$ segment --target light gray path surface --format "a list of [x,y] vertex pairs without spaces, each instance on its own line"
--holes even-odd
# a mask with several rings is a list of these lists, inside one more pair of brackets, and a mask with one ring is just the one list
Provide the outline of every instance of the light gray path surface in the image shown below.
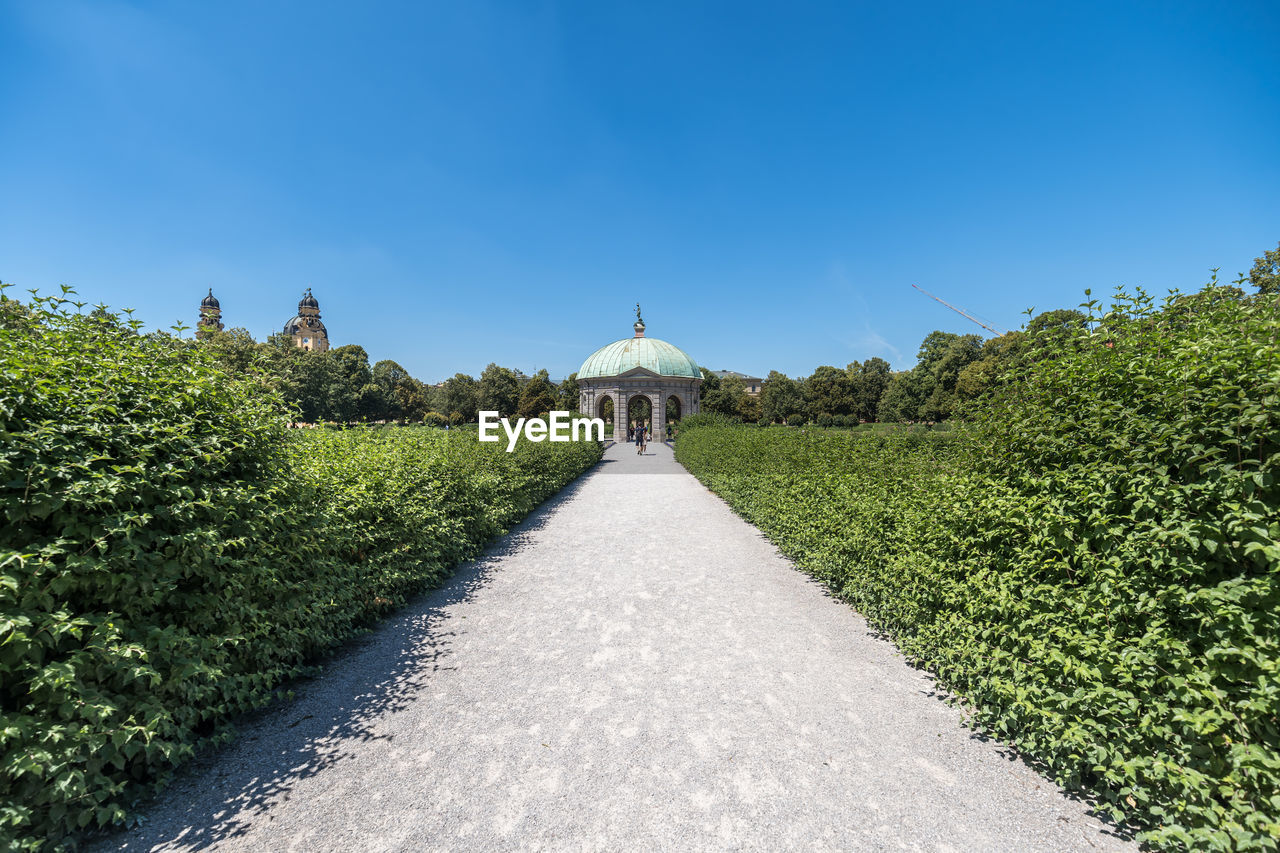
[[297,701],[246,723],[236,743],[195,763],[147,810],[143,827],[102,840],[97,849],[312,851],[575,849],[580,850],[1096,850],[1131,849],[1045,780],[962,726],[960,712],[937,698],[927,676],[907,666],[891,644],[871,636],[863,620],[795,569],[758,533],[676,464],[668,447],[654,444],[642,459],[628,445],[610,448],[603,463],[459,574],[447,588],[424,597],[328,665],[323,675],[299,686]]

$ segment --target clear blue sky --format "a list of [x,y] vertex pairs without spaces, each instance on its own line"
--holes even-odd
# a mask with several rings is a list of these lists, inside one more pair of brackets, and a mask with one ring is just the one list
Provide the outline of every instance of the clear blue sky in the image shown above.
[[908,368],[929,330],[981,331],[910,288],[913,282],[1006,328],[1022,323],[1022,309],[1076,306],[1085,287],[1197,288],[1217,265],[1231,278],[1280,238],[1280,3],[783,3],[295,2],[139,3],[33,0],[0,4],[0,280],[48,291],[68,282],[90,301],[131,308],[151,327],[195,322],[199,300],[212,285],[228,321],[263,338],[291,316],[304,286],[312,285],[335,344],[358,343],[430,382],[492,362],[565,376],[595,348],[629,334],[637,299],[653,336],[673,341],[711,369],[807,374],[816,366],[881,356]]

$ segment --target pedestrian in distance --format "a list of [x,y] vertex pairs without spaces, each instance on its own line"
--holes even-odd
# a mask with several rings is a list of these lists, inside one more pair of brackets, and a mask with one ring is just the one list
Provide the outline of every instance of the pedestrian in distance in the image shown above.
[[637,450],[637,454],[639,455],[643,453],[643,426],[637,426],[634,431],[635,443]]

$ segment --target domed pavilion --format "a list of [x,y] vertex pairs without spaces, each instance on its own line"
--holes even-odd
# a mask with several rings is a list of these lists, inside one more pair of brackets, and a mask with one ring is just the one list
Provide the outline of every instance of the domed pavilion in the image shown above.
[[623,426],[645,423],[658,437],[667,422],[699,411],[699,391],[702,380],[700,369],[692,357],[679,348],[665,341],[645,336],[645,326],[637,306],[633,337],[620,340],[598,349],[585,360],[577,374],[580,396],[579,411]]

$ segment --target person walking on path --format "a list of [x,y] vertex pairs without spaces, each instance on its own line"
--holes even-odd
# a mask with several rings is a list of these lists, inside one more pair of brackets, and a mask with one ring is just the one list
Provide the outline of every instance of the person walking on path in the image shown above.
[[635,443],[638,455],[642,454],[644,447],[643,443],[644,437],[644,431],[643,426],[637,426],[634,431]]
[[640,446],[642,455],[647,451],[647,445],[649,434],[649,429],[645,426],[640,426]]
[[669,442],[671,440],[673,435],[673,430],[672,425],[669,421],[666,425],[666,438]]

